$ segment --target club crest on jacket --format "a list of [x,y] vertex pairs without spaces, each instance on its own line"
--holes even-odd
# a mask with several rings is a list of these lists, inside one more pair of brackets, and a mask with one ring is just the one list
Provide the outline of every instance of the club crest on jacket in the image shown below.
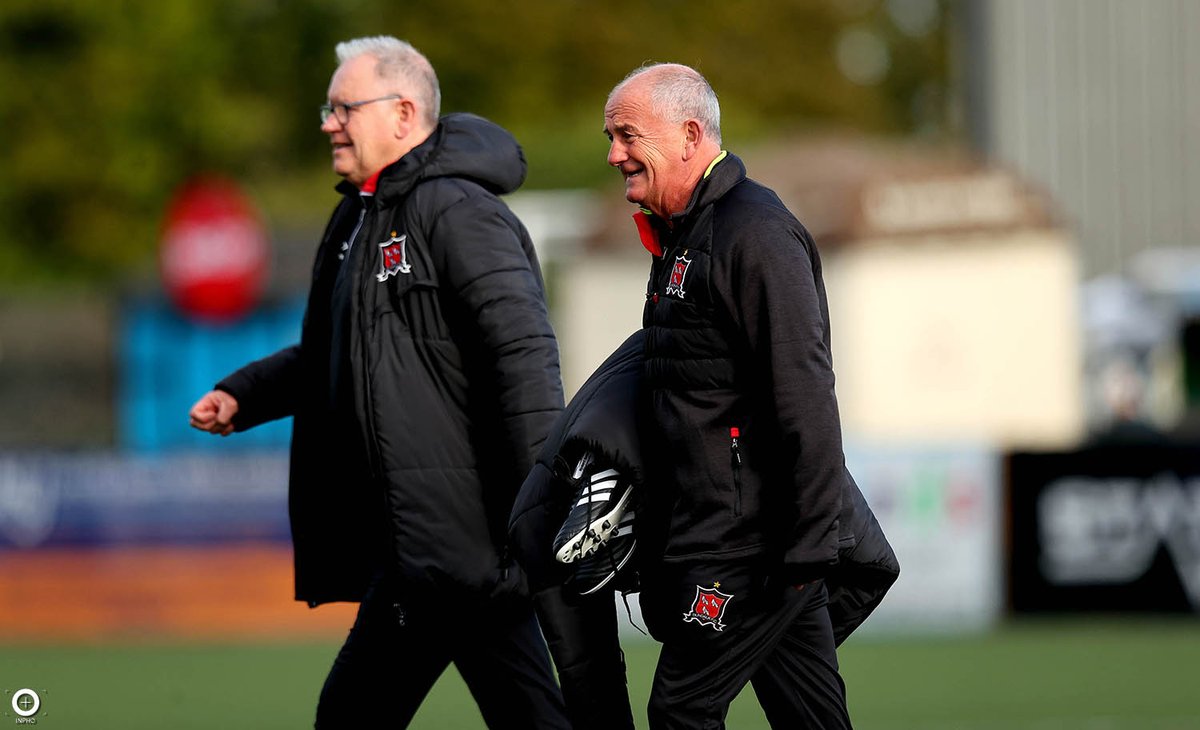
[[406,257],[406,234],[398,236],[394,230],[390,239],[379,243],[381,251],[382,263],[381,270],[376,276],[378,282],[382,282],[391,276],[410,273],[412,268]]
[[698,585],[696,587],[696,594],[690,609],[683,614],[683,622],[698,622],[701,626],[708,625],[718,631],[723,631],[725,626],[722,619],[729,602],[735,596],[731,594],[726,594],[717,590],[719,583],[714,583],[713,588],[704,588]]
[[677,256],[671,272],[669,281],[665,291],[666,295],[684,298],[685,292],[683,288],[687,272],[693,260],[684,257],[686,256]]

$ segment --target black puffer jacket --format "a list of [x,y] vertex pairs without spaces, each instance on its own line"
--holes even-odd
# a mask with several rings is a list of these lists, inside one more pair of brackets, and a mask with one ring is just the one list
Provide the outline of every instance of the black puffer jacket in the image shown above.
[[[505,555],[506,528],[514,497],[563,402],[556,344],[549,322],[540,270],[528,233],[497,195],[515,190],[524,179],[525,162],[517,142],[499,126],[471,115],[448,115],[429,139],[382,172],[373,198],[343,182],[344,199],[335,211],[318,250],[301,343],[245,367],[217,385],[239,399],[238,430],[287,415],[295,415],[291,466],[290,509],[295,550],[297,598],[312,603],[361,599],[367,581],[382,561],[398,572],[402,585],[417,596],[469,602],[523,591],[522,578]],[[353,418],[335,412],[329,350],[339,345],[330,306],[343,246],[360,226],[347,266],[352,280],[349,314],[347,391]],[[357,439],[346,439],[346,426],[361,428]]]
[[840,504],[849,478],[844,462],[830,348],[829,319],[818,253],[811,237],[773,192],[748,178],[738,157],[723,153],[696,187],[687,209],[673,217],[670,227],[646,213],[639,225],[657,249],[650,276],[643,320],[646,330],[646,377],[656,444],[670,459],[660,481],[666,487],[638,517],[658,524],[646,534],[664,540],[655,549],[664,561],[740,559],[752,555],[770,555],[786,578],[796,584],[823,576],[837,562]]
[[616,469],[638,487],[646,483],[647,454],[655,453],[643,447],[643,417],[639,415],[643,362],[644,331],[638,330],[602,363],[573,397],[568,408],[553,425],[535,465],[525,481],[515,503],[510,524],[512,543],[528,576],[531,588],[538,590],[562,584],[569,575],[569,566],[554,561],[551,543],[566,518],[575,495],[564,476],[585,452],[591,452],[597,464]]

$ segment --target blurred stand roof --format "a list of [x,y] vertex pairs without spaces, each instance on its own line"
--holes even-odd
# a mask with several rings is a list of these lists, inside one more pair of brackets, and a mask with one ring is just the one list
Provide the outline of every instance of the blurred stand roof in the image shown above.
[[[736,152],[744,159],[750,177],[774,189],[824,248],[888,237],[1057,228],[1064,223],[1047,193],[1007,169],[989,164],[958,149],[850,136],[826,136],[795,139]],[[623,211],[631,206],[616,193],[602,203],[605,213],[597,218],[600,226],[584,238],[587,250],[604,250],[637,239]]]

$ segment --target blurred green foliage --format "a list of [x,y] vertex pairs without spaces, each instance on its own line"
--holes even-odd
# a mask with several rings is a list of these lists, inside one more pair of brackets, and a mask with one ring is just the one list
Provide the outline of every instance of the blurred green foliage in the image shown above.
[[[530,169],[527,188],[588,187],[609,179],[601,130],[603,102],[610,88],[631,69],[649,60],[690,63],[706,74],[722,98],[726,143],[735,150],[747,142],[811,126],[847,127],[885,135],[945,130],[947,0],[725,0],[721,2],[540,0],[526,3],[497,3],[490,0],[170,0],[6,0],[0,7],[0,85],[6,97],[0,111],[11,144],[0,188],[0,285],[104,282],[153,267],[163,206],[176,186],[197,171],[230,175],[247,187],[273,222],[319,226],[333,202],[327,147],[319,132],[316,108],[324,100],[337,40],[387,33],[407,39],[428,55],[442,79],[444,111],[466,110],[483,114],[511,129],[526,148]],[[852,83],[837,66],[837,45],[843,31],[865,28],[886,43],[889,70],[877,84]],[[900,33],[895,10],[906,5],[934,7],[938,23],[926,34]]]

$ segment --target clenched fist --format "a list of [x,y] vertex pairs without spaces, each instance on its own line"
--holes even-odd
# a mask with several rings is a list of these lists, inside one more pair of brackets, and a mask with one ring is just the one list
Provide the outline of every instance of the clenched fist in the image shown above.
[[189,414],[191,426],[200,430],[227,437],[234,429],[232,421],[239,408],[236,398],[224,391],[212,390],[195,403]]

